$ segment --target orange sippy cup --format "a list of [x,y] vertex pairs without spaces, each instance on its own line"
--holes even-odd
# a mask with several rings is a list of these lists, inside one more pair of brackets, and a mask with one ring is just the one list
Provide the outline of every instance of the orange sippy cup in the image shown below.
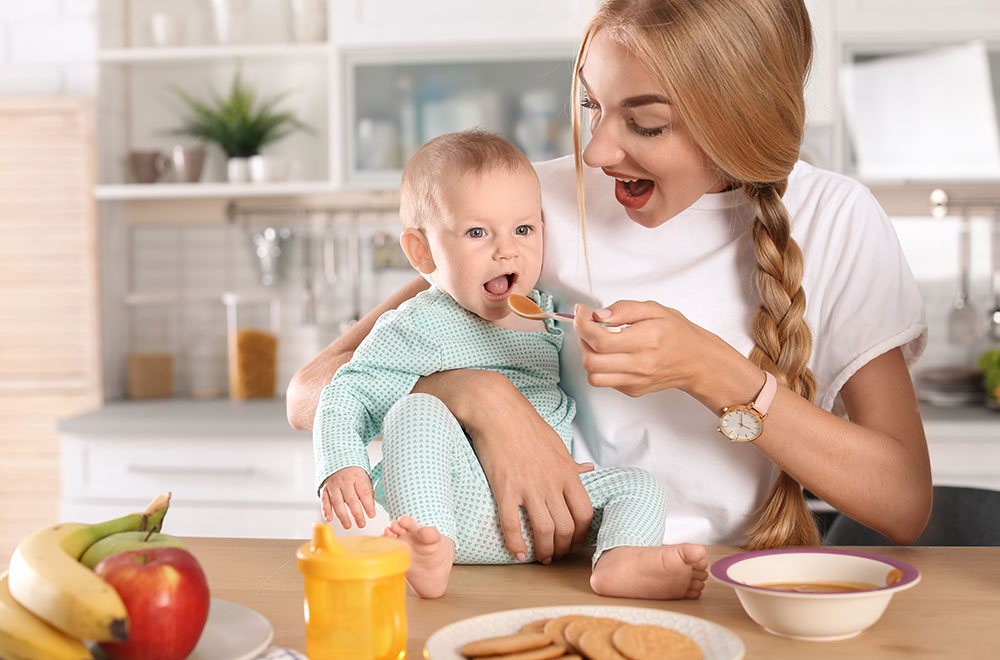
[[406,589],[404,576],[410,565],[409,546],[397,540],[370,536],[347,536],[337,539],[329,525],[315,522],[312,542],[301,545],[297,550],[298,568],[304,574],[305,588],[304,612],[306,629],[307,654],[310,660],[400,660],[406,657],[407,628],[405,603]]

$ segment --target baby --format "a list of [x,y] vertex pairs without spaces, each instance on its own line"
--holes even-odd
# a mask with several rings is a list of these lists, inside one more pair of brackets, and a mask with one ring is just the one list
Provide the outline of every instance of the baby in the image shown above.
[[[440,136],[424,145],[404,168],[401,189],[402,247],[411,264],[434,281],[430,289],[381,316],[348,363],[342,366],[322,392],[313,428],[318,488],[328,520],[333,512],[347,528],[352,515],[360,527],[378,500],[395,519],[383,534],[409,543],[413,561],[406,580],[420,597],[433,598],[445,594],[452,564],[504,564],[535,560],[530,525],[522,508],[520,515],[528,555],[513,556],[505,545],[495,500],[469,439],[447,407],[434,396],[410,393],[419,377],[450,369],[489,369],[505,375],[525,395],[571,451],[575,404],[559,387],[559,354],[565,335],[552,321],[527,320],[510,313],[506,300],[511,293],[525,294],[547,311],[552,311],[552,298],[533,289],[540,273],[543,250],[540,187],[532,165],[516,147],[499,137],[477,130]],[[667,599],[699,597],[708,567],[704,547],[692,544],[662,545],[666,497],[654,476],[635,468],[607,468],[579,475],[593,503],[594,515],[586,543],[596,545],[590,583],[595,592],[608,596]],[[370,469],[365,445],[382,434],[383,460]]]

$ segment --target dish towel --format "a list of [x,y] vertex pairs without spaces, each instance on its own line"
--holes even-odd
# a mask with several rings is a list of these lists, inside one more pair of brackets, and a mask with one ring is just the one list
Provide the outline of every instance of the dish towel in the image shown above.
[[304,654],[295,650],[274,646],[269,646],[262,654],[257,657],[257,660],[309,660]]

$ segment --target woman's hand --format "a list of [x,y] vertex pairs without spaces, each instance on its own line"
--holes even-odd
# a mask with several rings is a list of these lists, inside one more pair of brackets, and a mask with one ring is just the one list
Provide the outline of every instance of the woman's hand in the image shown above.
[[459,370],[438,373],[422,378],[413,390],[433,394],[446,403],[473,440],[475,449],[497,502],[500,521],[508,549],[521,560],[525,557],[527,548],[521,533],[519,507],[524,507],[532,528],[536,555],[539,561],[547,563],[581,546],[587,535],[593,514],[590,499],[579,478],[580,473],[593,470],[593,465],[576,463],[557,434],[507,378],[492,371]]
[[588,382],[595,387],[610,387],[634,397],[661,390],[677,388],[690,392],[696,391],[705,365],[711,361],[705,359],[711,351],[725,348],[731,350],[721,339],[691,322],[678,311],[653,302],[619,301],[604,310],[594,312],[593,317],[601,321],[629,325],[618,333],[611,332],[594,322],[590,311],[583,305],[576,305],[574,327],[578,335],[583,367],[588,373]]

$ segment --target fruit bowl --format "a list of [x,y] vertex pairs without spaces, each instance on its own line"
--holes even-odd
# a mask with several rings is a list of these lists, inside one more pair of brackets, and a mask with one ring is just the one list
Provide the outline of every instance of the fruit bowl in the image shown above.
[[[856,551],[830,548],[790,548],[739,553],[717,561],[710,568],[711,577],[732,587],[748,616],[772,634],[799,640],[830,641],[853,637],[872,625],[881,617],[895,593],[911,588],[920,581],[920,572],[911,565],[894,558]],[[859,590],[816,593],[787,590],[789,583],[806,583],[812,586],[798,588],[855,588]]]

